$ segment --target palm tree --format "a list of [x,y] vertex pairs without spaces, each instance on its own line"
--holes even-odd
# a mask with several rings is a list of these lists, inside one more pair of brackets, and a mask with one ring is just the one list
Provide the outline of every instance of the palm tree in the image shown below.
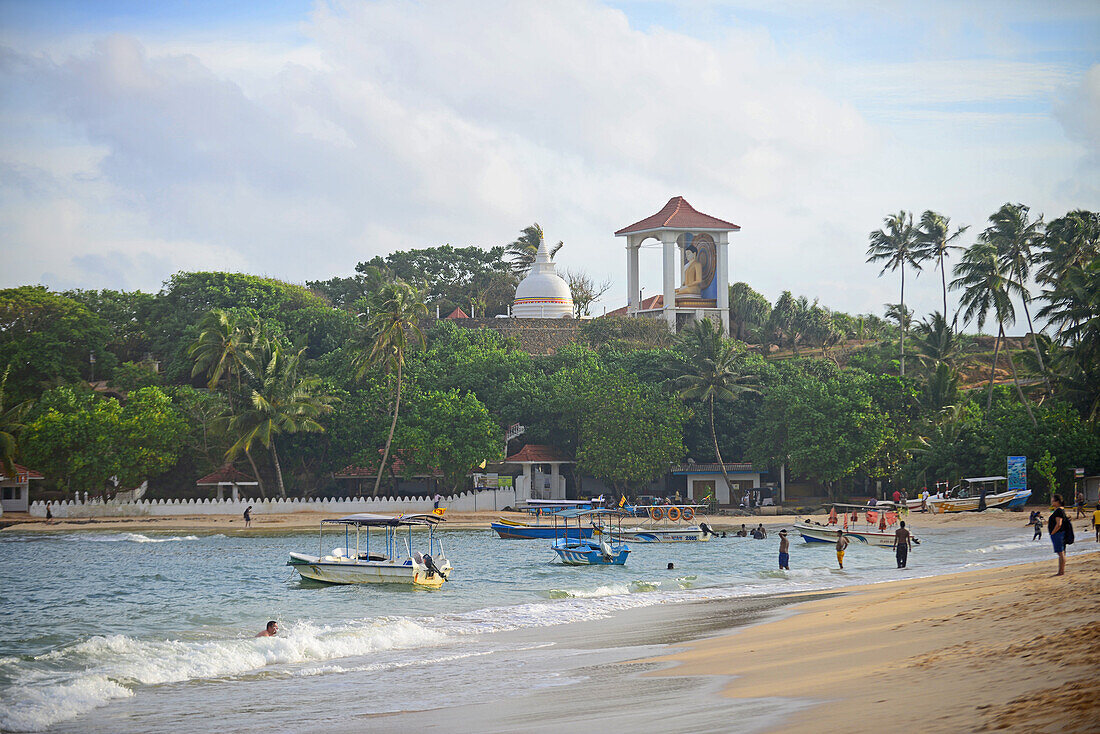
[[[885,261],[879,277],[889,270],[901,269],[901,293],[900,304],[903,311],[905,307],[904,293],[905,269],[907,265],[919,271],[925,255],[916,242],[916,236],[911,213],[902,211],[884,218],[884,228],[869,234],[870,245],[867,251],[867,262]],[[905,373],[905,328],[901,330],[900,351],[900,372],[903,377]]]
[[[986,412],[990,411],[995,370],[1001,343],[1004,338],[1004,324],[1014,324],[1015,314],[1010,292],[1020,288],[1009,276],[1000,260],[996,246],[985,240],[984,236],[966,250],[961,261],[955,267],[952,273],[956,276],[951,285],[951,290],[963,290],[959,308],[965,308],[964,324],[976,319],[979,330],[984,326],[988,312],[993,311],[998,324],[998,331],[990,373]],[[1015,368],[1010,352],[1008,355],[1017,391],[1033,423],[1037,425],[1028,402],[1024,397],[1015,373]]]
[[257,441],[270,450],[280,496],[287,497],[275,440],[277,436],[286,433],[321,433],[324,429],[316,419],[321,415],[332,411],[332,397],[319,391],[321,380],[315,377],[298,377],[299,363],[305,348],[295,354],[286,354],[276,346],[266,356],[259,386],[252,391],[250,407],[243,410],[230,421],[229,428],[238,438],[227,452],[227,459],[231,461],[242,451],[249,452],[253,444]]
[[969,229],[969,225],[957,228],[953,234],[949,234],[950,230],[950,218],[930,210],[923,212],[916,236],[918,245],[921,249],[923,259],[937,258],[937,266],[941,272],[941,279],[943,290],[943,314],[948,314],[947,301],[947,288],[945,266],[944,259],[949,256],[951,250],[962,250],[961,246],[951,244]]
[[1057,329],[1057,337],[1061,343],[1053,352],[1053,367],[1062,391],[1068,394],[1079,404],[1090,422],[1100,418],[1100,258],[1095,258],[1085,267],[1070,267],[1052,289],[1044,292],[1043,298],[1049,302],[1038,313]]
[[939,312],[933,312],[929,317],[918,323],[915,329],[916,334],[914,340],[918,358],[921,362],[934,366],[945,364],[953,368],[961,352],[962,347],[960,338],[953,328],[953,324],[948,323],[944,315]]
[[725,338],[711,320],[705,318],[695,326],[683,332],[680,339],[681,351],[678,358],[683,374],[674,381],[679,388],[679,397],[684,400],[693,399],[707,402],[709,411],[709,425],[716,458],[728,488],[733,488],[717,443],[714,419],[714,404],[716,399],[731,402],[746,392],[758,392],[757,386],[749,383],[755,376],[742,374],[738,368],[738,352],[733,343]]
[[395,378],[395,394],[392,420],[375,483],[374,494],[378,494],[381,480],[390,451],[399,413],[404,368],[411,335],[424,348],[426,340],[418,322],[427,316],[427,307],[420,292],[406,282],[398,280],[382,287],[373,298],[369,316],[356,335],[356,355],[354,361],[358,379],[362,379],[372,366],[380,366],[386,374]]
[[1061,279],[1071,272],[1086,266],[1100,257],[1100,213],[1081,210],[1076,210],[1048,223],[1043,238],[1043,249],[1038,258],[1041,264],[1036,275],[1038,282],[1055,288]]
[[187,353],[194,361],[191,377],[201,374],[208,376],[208,388],[213,390],[222,382],[223,376],[229,385],[227,390],[230,407],[233,411],[233,399],[232,378],[237,376],[237,389],[240,390],[240,375],[249,339],[246,330],[242,326],[237,315],[223,309],[214,309],[205,314],[199,324],[200,333],[195,342],[188,348]]
[[[1043,235],[1043,219],[1041,215],[1032,222],[1029,217],[1029,206],[1006,203],[990,217],[990,225],[983,234],[984,238],[996,246],[1001,264],[1018,286],[1017,291],[1023,306],[1041,375],[1046,382],[1046,372],[1033,327],[1028,306],[1031,299],[1027,284],[1033,260],[1032,248],[1041,244]],[[1048,394],[1051,389],[1047,381]]]
[[14,461],[17,453],[18,443],[15,435],[23,429],[22,419],[31,405],[29,401],[17,404],[5,410],[5,391],[6,383],[10,370],[9,364],[0,378],[0,468],[3,474],[10,477],[14,472]]
[[[538,248],[544,238],[544,231],[537,222],[523,229],[519,237],[505,247],[505,252],[514,273],[521,278],[526,275],[534,263]],[[564,242],[560,241],[555,245],[549,248],[552,259],[562,247]]]

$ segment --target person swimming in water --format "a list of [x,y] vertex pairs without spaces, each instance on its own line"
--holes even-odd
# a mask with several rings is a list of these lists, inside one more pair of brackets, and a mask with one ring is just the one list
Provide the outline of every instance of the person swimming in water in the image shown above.
[[277,635],[278,631],[278,623],[274,620],[270,620],[267,624],[264,630],[255,635],[255,637],[272,637]]

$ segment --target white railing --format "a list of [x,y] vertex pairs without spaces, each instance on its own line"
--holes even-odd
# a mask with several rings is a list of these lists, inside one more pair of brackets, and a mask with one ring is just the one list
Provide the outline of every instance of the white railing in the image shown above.
[[[309,498],[266,499],[258,498],[234,500],[200,499],[142,500],[134,502],[105,502],[100,498],[93,498],[85,494],[82,500],[70,500],[50,503],[51,514],[56,518],[177,516],[212,515],[241,515],[250,504],[253,514],[287,514],[303,512],[328,513],[393,512],[430,512],[433,508],[433,498],[426,496],[387,497],[364,497],[329,499]],[[495,511],[516,504],[515,490],[510,488],[470,491],[443,498],[439,504],[451,513],[458,512]],[[46,503],[37,500],[29,507],[29,514],[35,517],[46,517]]]

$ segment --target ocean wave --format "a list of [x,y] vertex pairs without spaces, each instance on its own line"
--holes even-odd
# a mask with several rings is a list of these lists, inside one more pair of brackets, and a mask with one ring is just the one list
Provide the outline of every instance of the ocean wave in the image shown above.
[[192,535],[182,536],[176,536],[160,538],[151,538],[139,533],[130,533],[100,535],[77,535],[72,537],[89,542],[120,542],[153,543],[175,542],[199,540],[199,536]]
[[979,548],[971,549],[967,552],[982,553],[987,553],[1031,547],[1038,545],[1039,541],[1029,541],[1027,542],[1011,542],[996,544]]
[[301,622],[289,625],[278,637],[210,640],[139,640],[123,635],[97,636],[27,660],[9,663],[4,672],[14,684],[7,692],[11,700],[0,714],[0,730],[37,731],[132,693],[132,687],[242,675],[273,665],[332,660],[395,649],[437,645],[448,639],[445,634],[407,619],[390,619],[330,626]]

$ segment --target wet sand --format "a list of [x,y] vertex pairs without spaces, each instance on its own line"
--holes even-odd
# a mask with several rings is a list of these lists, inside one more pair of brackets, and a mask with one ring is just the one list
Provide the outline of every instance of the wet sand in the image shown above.
[[1041,563],[857,587],[840,595],[799,604],[793,615],[720,637],[690,642],[684,651],[650,660],[674,665],[651,676],[736,676],[721,689],[734,711],[742,700],[753,701],[769,696],[809,698],[820,704],[794,714],[770,730],[779,733],[881,731],[884,726],[901,731],[944,732],[984,731],[1093,732],[1100,730],[1100,698],[1095,694],[1100,665],[1100,554],[1097,550],[1090,531],[1078,523],[1076,550],[1069,554],[1067,576],[1055,577],[1056,559]]
[[[334,513],[302,512],[289,514],[258,514],[253,516],[251,529],[245,529],[243,518],[238,515],[152,516],[122,518],[90,518],[54,519],[52,523],[20,513],[6,513],[0,517],[1,532],[96,530],[131,532],[166,531],[209,532],[258,532],[315,530],[322,519],[338,516]],[[1025,526],[1028,512],[988,511],[984,513],[962,513],[933,515],[926,513],[911,513],[906,520],[916,530],[925,527]],[[717,515],[707,517],[706,521],[717,531],[733,532],[744,523],[748,529],[762,523],[766,528],[788,526],[808,515],[786,514],[748,517]],[[492,511],[484,512],[448,513],[443,527],[457,529],[489,529],[490,523],[500,517],[530,522],[529,514]],[[624,526],[641,524],[642,518],[624,521]],[[823,523],[825,515],[810,516]],[[1049,508],[1041,507],[1045,514]]]

